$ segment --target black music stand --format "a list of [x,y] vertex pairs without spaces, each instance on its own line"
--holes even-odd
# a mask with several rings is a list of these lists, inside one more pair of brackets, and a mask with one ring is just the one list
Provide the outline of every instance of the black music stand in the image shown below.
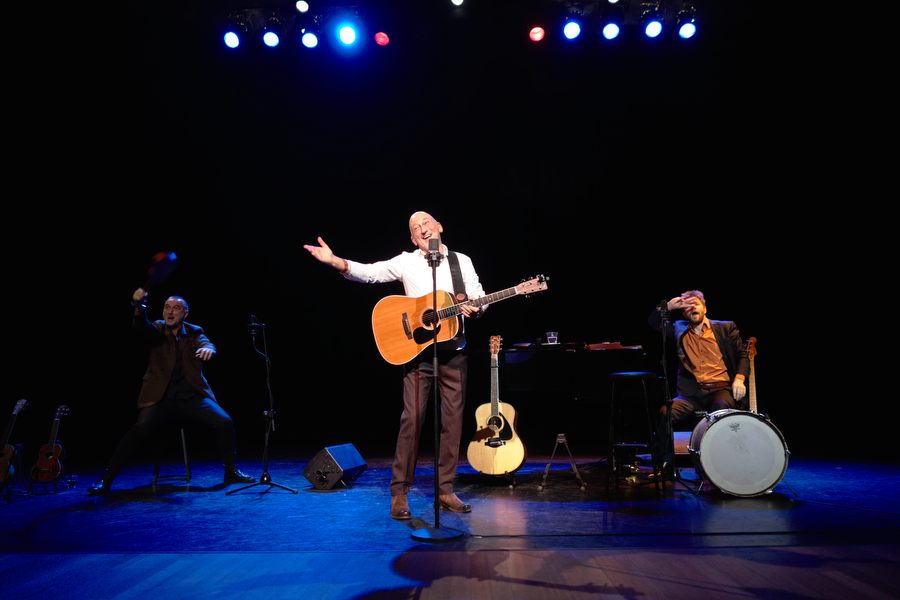
[[[270,374],[271,363],[267,353],[267,347],[265,331],[266,324],[257,321],[256,316],[251,313],[249,327],[254,351],[264,358],[266,367],[266,381],[268,396],[268,410],[262,411],[266,419],[266,426],[262,464],[263,471],[258,482],[225,492],[227,496],[259,485],[268,485],[270,490],[272,486],[298,494],[296,490],[272,481],[268,471],[269,455],[269,445],[270,433],[275,432],[275,413]],[[258,331],[262,332],[263,351],[258,350],[256,343],[256,336]]]
[[429,242],[429,249],[426,258],[432,269],[433,287],[432,319],[433,329],[433,358],[432,387],[434,399],[434,527],[426,527],[415,529],[411,534],[412,539],[422,542],[441,542],[454,540],[463,536],[463,532],[440,527],[439,472],[440,434],[441,421],[440,416],[440,402],[438,380],[438,360],[437,337],[439,323],[437,301],[436,269],[443,257],[440,251],[440,240],[432,238]]

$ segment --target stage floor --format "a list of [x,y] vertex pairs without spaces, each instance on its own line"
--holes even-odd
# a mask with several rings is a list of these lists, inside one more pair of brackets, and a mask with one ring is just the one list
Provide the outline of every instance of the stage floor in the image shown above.
[[[582,491],[567,458],[555,457],[545,489],[539,489],[548,457],[530,457],[510,487],[508,480],[483,476],[462,463],[456,491],[474,506],[471,514],[440,513],[441,528],[462,532],[459,540],[425,544],[412,538],[412,530],[434,526],[432,459],[421,459],[410,501],[414,518],[406,523],[389,519],[389,459],[367,459],[368,467],[347,489],[315,490],[303,476],[304,460],[278,459],[268,468],[273,481],[297,489],[297,494],[263,485],[226,495],[241,485],[223,486],[221,465],[207,461],[194,463],[192,484],[167,483],[151,488],[152,466],[134,464],[121,473],[107,497],[88,497],[86,488],[100,473],[99,469],[74,473],[56,489],[35,487],[28,496],[18,487],[7,488],[2,504],[0,579],[4,598],[130,598],[158,594],[167,598],[754,598],[900,598],[900,468],[894,465],[791,458],[785,477],[771,493],[749,498],[731,497],[707,486],[698,493],[690,486],[670,482],[662,495],[642,478],[607,490],[605,465],[597,457],[575,457],[587,487]],[[261,463],[243,461],[240,467],[258,477]],[[696,477],[692,467],[680,469],[686,480]],[[165,472],[178,472],[179,464],[165,464]]]

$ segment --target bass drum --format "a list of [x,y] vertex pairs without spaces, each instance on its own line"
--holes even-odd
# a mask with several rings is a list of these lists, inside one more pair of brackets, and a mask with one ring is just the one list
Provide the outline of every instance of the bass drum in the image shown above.
[[697,474],[723,492],[740,497],[751,497],[770,492],[782,479],[787,468],[789,452],[781,432],[765,417],[753,412],[731,409],[724,409],[707,414],[695,427],[691,435],[689,447]]

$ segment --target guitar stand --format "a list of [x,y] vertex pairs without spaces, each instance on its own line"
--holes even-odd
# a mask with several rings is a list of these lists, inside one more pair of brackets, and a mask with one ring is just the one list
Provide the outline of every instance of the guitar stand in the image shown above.
[[568,445],[566,437],[564,433],[557,434],[555,444],[548,463],[545,468],[541,483],[538,487],[538,491],[542,491],[546,487],[546,483],[554,457],[560,444],[564,446],[569,456],[571,466],[580,485],[580,489],[583,491],[586,489],[586,485],[579,472],[573,456]]

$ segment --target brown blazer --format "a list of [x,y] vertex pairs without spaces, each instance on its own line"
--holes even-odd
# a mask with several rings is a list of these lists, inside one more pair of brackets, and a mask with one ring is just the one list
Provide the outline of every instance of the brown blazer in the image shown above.
[[148,364],[137,402],[139,408],[154,405],[162,399],[173,373],[176,356],[176,347],[181,354],[182,371],[186,380],[197,392],[202,397],[207,397],[216,402],[214,394],[202,372],[202,361],[194,355],[199,348],[208,348],[215,351],[215,347],[205,335],[201,327],[186,322],[182,323],[184,334],[177,346],[173,335],[167,332],[164,321],[160,320],[150,323],[144,310],[139,310],[134,319],[134,327],[148,343],[150,347]]

